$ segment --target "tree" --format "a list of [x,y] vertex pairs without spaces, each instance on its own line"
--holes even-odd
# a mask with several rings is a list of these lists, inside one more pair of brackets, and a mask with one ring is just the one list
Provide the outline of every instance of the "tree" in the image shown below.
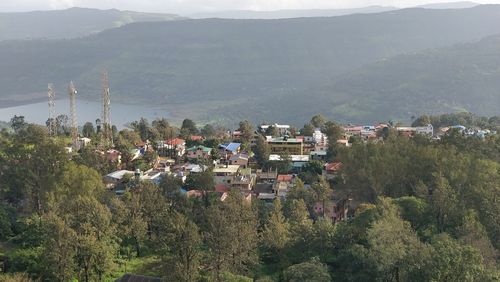
[[86,122],[83,127],[82,132],[83,136],[88,138],[92,137],[95,133],[94,127],[92,123],[90,122]]
[[11,127],[16,133],[23,129],[27,126],[27,122],[26,124],[25,120],[24,116],[19,116],[15,115],[13,116],[15,117],[11,118],[10,125]]
[[79,281],[101,281],[104,275],[109,269],[113,267],[113,259],[116,255],[118,250],[118,244],[116,243],[115,228],[111,221],[112,217],[109,208],[102,204],[94,198],[83,196],[79,196],[67,202],[63,212],[70,215],[70,222],[69,226],[76,232],[76,253],[75,258],[78,271],[77,275]]
[[221,281],[223,273],[227,271],[239,274],[246,274],[257,262],[257,216],[250,203],[247,203],[239,192],[231,191],[226,199],[221,203],[212,206],[208,209],[207,218],[207,231],[205,235],[206,242],[209,252],[212,273],[216,281]]
[[150,125],[147,119],[146,118],[142,118],[138,121],[135,121],[130,124],[131,126],[137,134],[139,134],[141,140],[144,141],[149,140],[150,128],[151,130]]
[[157,137],[164,139],[170,139],[177,135],[176,134],[177,129],[171,126],[168,121],[164,118],[160,118],[162,119],[157,119],[152,122],[152,128],[157,132],[159,136]]
[[303,126],[304,127],[300,130],[300,134],[306,136],[312,136],[314,132],[314,126],[310,123],[308,123]]
[[259,166],[263,167],[268,163],[271,150],[269,145],[266,140],[263,136],[259,135],[256,144],[255,148],[253,149],[255,156],[255,157]]
[[483,259],[485,265],[494,267],[496,265],[496,261],[498,254],[497,250],[493,246],[489,238],[485,228],[479,221],[478,213],[474,210],[470,209],[472,210],[468,210],[463,220],[463,225],[457,228],[457,233],[460,243],[471,246],[479,251]]
[[312,234],[312,221],[306,205],[303,200],[291,200],[289,208],[290,213],[288,217],[288,220],[290,224],[290,244],[288,249],[287,247],[286,255],[287,259],[293,263],[298,263],[310,257],[311,253],[310,245]]
[[308,261],[299,264],[293,265],[286,269],[284,273],[284,281],[291,282],[327,282],[331,281],[331,277],[328,271],[328,267],[320,261],[319,257],[314,257]]
[[201,133],[204,137],[209,138],[214,137],[216,133],[216,131],[213,125],[209,124],[207,124],[201,129]]
[[281,202],[279,198],[275,198],[273,208],[270,212],[269,219],[263,230],[261,234],[262,244],[266,252],[268,257],[275,258],[279,261],[282,260],[282,253],[284,249],[287,245],[290,239],[290,228],[289,224],[283,215],[282,211]]
[[325,204],[326,202],[330,197],[333,191],[332,190],[329,185],[323,177],[320,177],[319,180],[311,185],[311,188],[313,192],[313,196],[316,202],[318,202],[322,203],[323,209],[323,217],[325,217],[325,212],[326,208]]
[[441,234],[434,237],[431,243],[433,248],[432,257],[423,269],[428,269],[427,277],[426,281],[486,281],[484,278],[484,267],[482,264],[482,259],[478,251],[469,246],[460,244],[456,241],[446,234]]
[[388,199],[381,198],[377,207],[380,211],[382,217],[370,227],[367,232],[367,238],[369,249],[369,255],[373,260],[377,262],[377,269],[381,280],[386,281],[404,281],[411,279],[413,271],[421,269],[428,255],[428,249],[425,245],[421,243],[408,222],[403,221],[399,216],[397,209]]
[[57,134],[60,135],[69,135],[70,131],[69,120],[68,116],[63,114],[56,117],[56,122]]
[[49,213],[43,218],[45,235],[45,239],[42,246],[43,265],[44,271],[44,278],[53,281],[69,281],[74,277],[75,271],[76,239],[77,239],[75,231],[69,227],[63,219],[53,213]]
[[199,269],[199,265],[201,256],[201,237],[197,226],[185,216],[177,212],[173,212],[170,217],[167,237],[163,240],[164,252],[162,256],[162,259],[165,266],[165,273],[169,281],[184,281],[186,282],[197,281]]
[[318,115],[316,115],[311,118],[310,124],[316,128],[322,128],[326,122],[327,120],[320,114]]
[[199,132],[199,131],[195,123],[195,122],[190,119],[184,119],[182,123],[181,130],[181,134],[186,140],[189,136],[193,135],[197,135]]
[[343,133],[343,130],[341,126],[336,123],[332,121],[327,121],[324,125],[322,129],[322,132],[327,136],[329,141],[333,143],[335,143],[336,140],[340,139]]
[[254,132],[254,128],[252,124],[247,120],[246,120],[239,122],[239,131],[240,131],[242,135],[241,134],[242,143],[246,143],[246,144],[250,143],[253,138]]
[[273,125],[271,125],[266,129],[265,134],[267,136],[277,137],[279,134],[277,127]]
[[457,225],[457,221],[461,220],[460,219],[460,215],[458,213],[458,201],[457,196],[455,192],[449,184],[447,179],[442,176],[437,176],[435,183],[435,189],[432,190],[431,206],[435,220],[438,231],[442,232]]

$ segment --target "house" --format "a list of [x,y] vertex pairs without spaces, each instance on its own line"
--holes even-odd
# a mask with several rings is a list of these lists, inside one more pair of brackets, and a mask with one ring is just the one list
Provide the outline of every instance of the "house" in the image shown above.
[[144,155],[144,149],[136,148],[132,149],[129,152],[131,156],[131,161],[133,161],[140,158]]
[[324,166],[323,176],[324,174],[326,178],[328,180],[329,180],[333,179],[338,176],[339,171],[342,169],[343,165],[341,162],[336,162],[332,163],[326,163]]
[[166,140],[160,148],[168,150],[168,151],[167,155],[171,157],[181,157],[185,154],[186,148],[186,142],[184,139],[178,138],[174,138],[172,139]]
[[327,157],[327,152],[326,150],[323,150],[319,151],[312,151],[309,153],[311,161],[312,160],[314,160],[325,161]]
[[111,189],[115,187],[126,179],[129,179],[133,177],[135,173],[134,171],[123,170],[119,170],[114,172],[110,173],[105,176],[104,177],[103,182],[105,183],[106,187]]
[[236,130],[231,133],[231,139],[234,141],[239,141],[240,143],[241,139],[242,135],[243,135],[241,131],[237,130]]
[[[252,198],[252,194],[250,193],[242,193],[244,202],[248,204],[251,203]],[[228,192],[224,192],[220,194],[220,199],[222,202],[226,200],[229,195],[229,193]]]
[[430,124],[426,125],[428,126],[418,127],[396,127],[396,129],[400,135],[410,137],[416,135],[414,134],[419,134],[433,136],[434,132],[434,127]]
[[295,181],[295,177],[292,175],[278,175],[276,183],[273,186],[273,191],[277,197],[285,197],[289,190],[294,185]]
[[231,187],[231,182],[236,175],[237,177],[240,167],[239,165],[216,165],[213,170],[215,185],[225,185],[229,190]]
[[109,149],[111,150],[106,151],[105,155],[107,160],[111,162],[115,163],[119,165],[121,164],[121,152],[117,150],[113,149]]
[[258,170],[256,174],[257,178],[257,183],[271,183],[271,184],[275,183],[278,175],[277,171],[272,171],[264,172],[260,170]]
[[158,157],[156,163],[154,167],[159,170],[166,172],[170,171],[174,163],[175,165],[175,160],[171,159],[167,157]]
[[347,139],[338,139],[337,142],[337,144],[343,145],[347,147],[351,146],[350,145],[349,140]]
[[140,180],[141,181],[148,181],[153,183],[159,185],[161,181],[161,176],[165,173],[159,170],[157,170],[151,169],[144,172],[139,171],[141,170],[136,170],[134,176]]
[[276,194],[273,190],[273,184],[271,183],[257,183],[254,188],[253,192],[257,197],[260,200],[271,201],[275,199],[276,198]]
[[191,137],[190,135],[190,140],[193,141],[200,141],[200,142],[204,140],[205,138],[202,136],[196,135],[192,135]]
[[345,220],[347,217],[349,209],[349,199],[342,199],[340,200],[330,200],[323,202],[316,202],[313,208],[314,212],[319,216],[323,216],[331,220],[334,224],[341,221]]
[[326,149],[328,146],[328,137],[318,128],[316,128],[314,132],[312,137],[315,144],[315,150],[326,150]]
[[289,125],[284,125],[276,124],[272,125],[264,124],[259,126],[259,130],[261,133],[265,133],[268,129],[271,126],[276,128],[279,135],[281,136],[287,134],[290,130],[291,126]]
[[211,158],[211,154],[212,148],[210,148],[200,145],[196,146],[194,146],[186,150],[187,152],[187,158],[190,159],[209,159]]
[[[290,160],[292,164],[292,168],[295,170],[299,170],[309,162],[310,158],[310,156],[308,155],[290,155]],[[283,161],[282,156],[274,154],[271,154],[269,157],[269,161]]]
[[240,174],[234,176],[231,180],[231,189],[237,189],[243,192],[244,191],[251,191],[253,188],[256,182],[256,176],[255,174],[247,173],[238,173]]
[[190,190],[186,192],[186,196],[189,198],[202,198],[203,194],[203,192],[199,190]]
[[249,160],[249,158],[247,154],[240,153],[230,157],[229,162],[232,165],[238,165],[242,168],[247,168]]
[[363,130],[363,126],[355,126],[349,125],[351,126],[345,126],[343,127],[343,131],[344,131],[346,135],[351,136],[361,136],[361,134]]
[[76,146],[78,147],[76,148],[83,148],[87,146],[91,143],[91,139],[89,138],[83,137],[79,137],[81,138],[78,138]]
[[267,138],[267,141],[270,146],[271,154],[283,154],[298,155],[302,155],[304,151],[303,139],[290,138],[286,137],[271,138]]
[[219,153],[222,159],[228,160],[229,159],[233,156],[238,154],[239,152],[240,154],[241,143],[227,143],[223,144],[220,144],[219,147]]

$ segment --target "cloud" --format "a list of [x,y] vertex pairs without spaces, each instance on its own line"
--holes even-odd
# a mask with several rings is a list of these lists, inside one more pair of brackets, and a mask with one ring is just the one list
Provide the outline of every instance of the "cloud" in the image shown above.
[[[185,13],[204,11],[237,10],[243,9],[258,10],[294,9],[333,8],[349,8],[376,5],[404,7],[419,5],[434,2],[450,2],[455,0],[0,0],[0,11],[22,11],[42,9],[63,9],[76,6],[83,7],[106,9],[114,8],[126,10]],[[500,3],[500,0],[481,0],[480,3]]]

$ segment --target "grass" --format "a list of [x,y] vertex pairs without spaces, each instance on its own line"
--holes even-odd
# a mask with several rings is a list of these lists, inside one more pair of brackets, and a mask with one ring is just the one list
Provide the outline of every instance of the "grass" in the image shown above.
[[117,269],[113,272],[109,273],[105,279],[105,281],[114,281],[122,276],[127,273],[131,273],[139,275],[152,276],[161,276],[160,262],[160,258],[156,256],[146,256],[148,257],[135,258],[128,260],[121,260],[118,265]]

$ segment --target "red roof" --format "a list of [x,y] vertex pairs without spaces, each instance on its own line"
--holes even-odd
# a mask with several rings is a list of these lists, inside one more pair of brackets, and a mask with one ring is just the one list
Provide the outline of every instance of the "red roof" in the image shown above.
[[197,141],[205,139],[202,137],[204,136],[197,136],[195,135],[190,137],[192,141]]
[[334,163],[329,163],[325,164],[325,169],[328,171],[337,171],[341,169],[343,165],[341,162],[336,162]]
[[198,198],[203,196],[203,195],[202,191],[196,190],[191,190],[186,193],[187,197],[196,197]]
[[291,182],[292,178],[293,180],[293,175],[278,175],[277,180],[277,181],[282,182]]
[[165,142],[169,145],[173,146],[177,146],[185,144],[185,140],[180,138],[175,138],[173,139],[168,140]]
[[218,192],[227,192],[230,190],[223,184],[217,184],[215,188],[215,191]]

